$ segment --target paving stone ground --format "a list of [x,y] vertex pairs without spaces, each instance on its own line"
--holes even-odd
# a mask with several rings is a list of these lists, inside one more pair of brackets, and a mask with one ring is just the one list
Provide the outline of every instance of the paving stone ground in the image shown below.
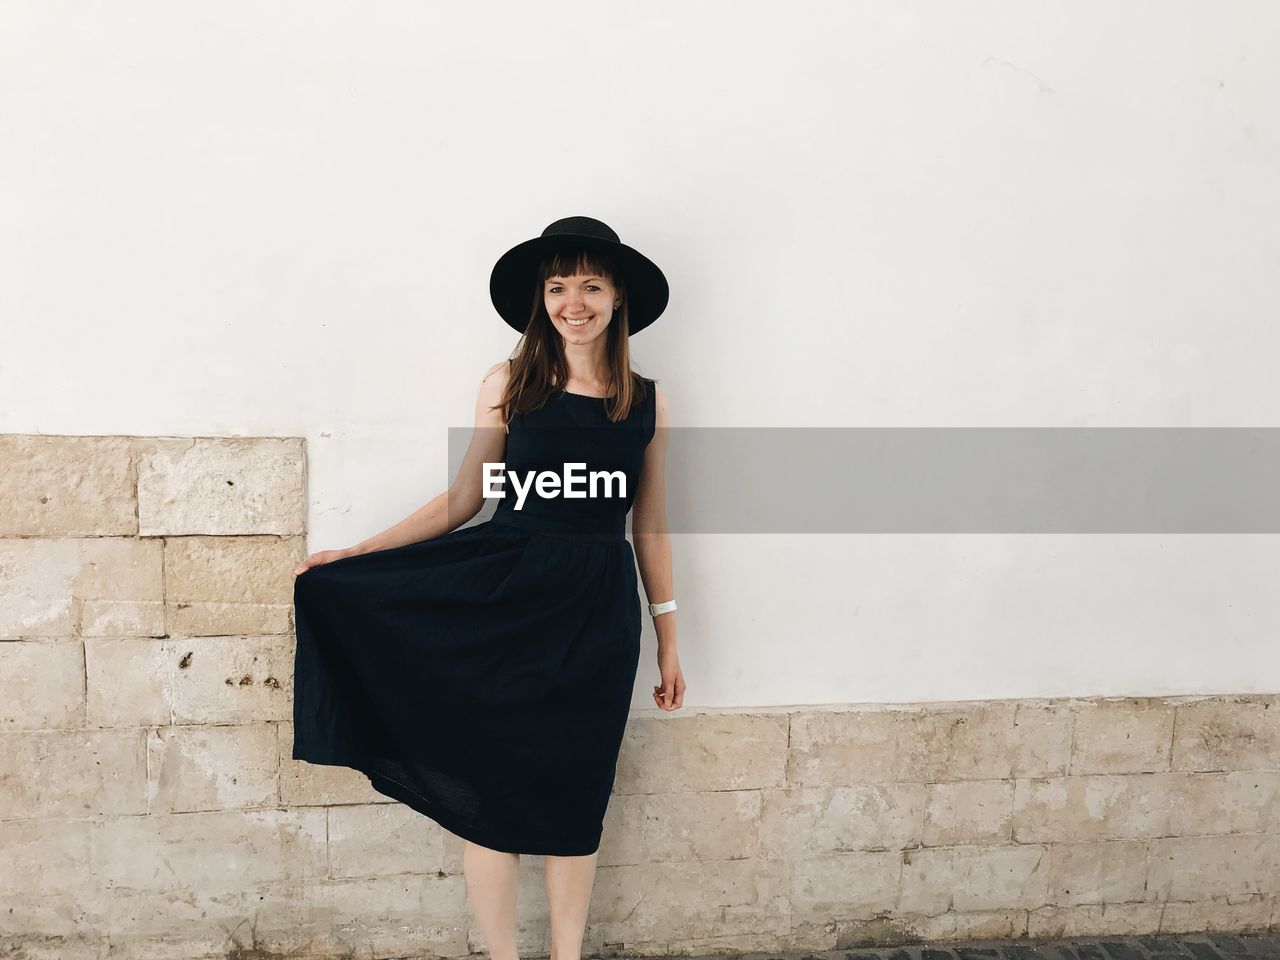
[[1203,933],[1120,937],[1114,936],[1049,940],[986,941],[961,944],[916,944],[898,947],[862,948],[801,955],[754,954],[736,955],[728,960],[1280,960],[1280,934],[1246,935],[1207,932]]

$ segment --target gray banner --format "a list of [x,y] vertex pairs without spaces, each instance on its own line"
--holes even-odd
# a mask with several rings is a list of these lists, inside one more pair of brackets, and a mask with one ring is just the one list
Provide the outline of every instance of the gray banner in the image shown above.
[[[692,428],[667,430],[666,482],[668,530],[680,533],[1280,533],[1280,428]],[[450,428],[449,477],[455,476],[474,429]]]

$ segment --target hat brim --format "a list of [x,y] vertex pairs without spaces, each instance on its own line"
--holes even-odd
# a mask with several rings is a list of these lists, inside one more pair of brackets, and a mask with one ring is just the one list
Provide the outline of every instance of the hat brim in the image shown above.
[[669,285],[661,269],[637,250],[624,244],[587,236],[559,234],[534,238],[516,245],[499,258],[491,273],[490,292],[494,307],[506,323],[519,332],[524,333],[535,293],[534,282],[538,266],[547,255],[559,249],[580,246],[609,253],[618,261],[626,288],[629,317],[629,334],[634,335],[652,324],[666,309],[669,299]]

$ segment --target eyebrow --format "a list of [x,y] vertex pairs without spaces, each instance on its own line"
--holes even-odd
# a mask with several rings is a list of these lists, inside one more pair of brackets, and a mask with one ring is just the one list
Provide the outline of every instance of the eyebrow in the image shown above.
[[[568,278],[549,278],[546,283],[558,283]],[[588,281],[603,279],[595,276],[585,278],[584,282],[590,282]]]

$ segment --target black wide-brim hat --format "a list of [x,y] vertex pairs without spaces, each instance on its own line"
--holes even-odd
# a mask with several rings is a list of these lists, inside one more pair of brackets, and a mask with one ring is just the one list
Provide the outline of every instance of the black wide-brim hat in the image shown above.
[[599,250],[613,257],[623,275],[629,314],[629,333],[633,335],[656,321],[669,303],[669,286],[664,274],[656,264],[635,249],[621,242],[616,232],[603,222],[592,218],[579,216],[561,219],[549,225],[539,237],[521,243],[502,254],[492,270],[490,283],[491,301],[506,323],[521,333],[525,331],[536,291],[535,287],[537,267],[548,254],[565,247],[583,247],[593,251]]

